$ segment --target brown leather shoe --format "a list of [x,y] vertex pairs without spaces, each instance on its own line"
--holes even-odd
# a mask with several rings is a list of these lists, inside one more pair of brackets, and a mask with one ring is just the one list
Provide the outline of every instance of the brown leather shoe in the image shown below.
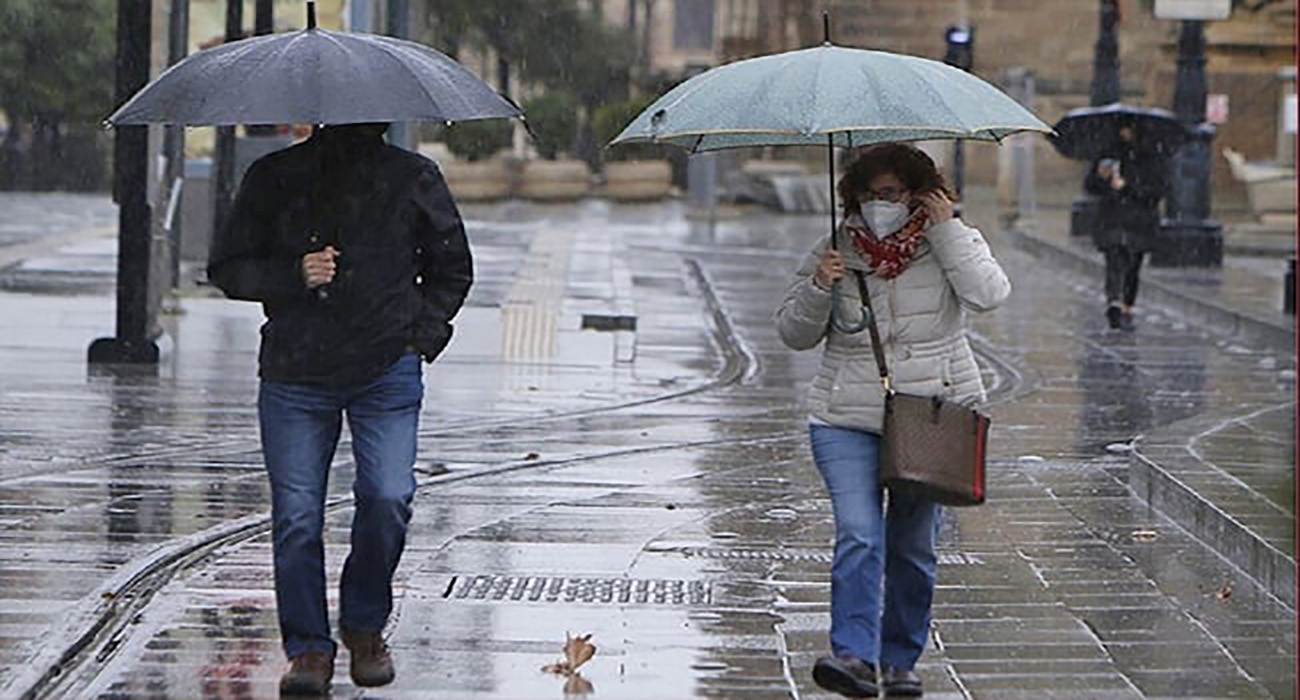
[[356,632],[341,630],[342,641],[349,651],[351,656],[350,675],[356,685],[366,687],[382,686],[392,682],[395,676],[395,671],[390,652],[380,632]]
[[881,683],[886,698],[914,697],[921,697],[923,693],[922,681],[914,671],[887,666],[882,668]]
[[876,698],[878,691],[876,666],[853,657],[842,657],[824,656],[816,659],[812,672],[814,681],[821,688],[851,698]]
[[328,694],[334,671],[334,656],[325,652],[307,652],[292,659],[290,667],[280,679],[280,696],[319,696]]

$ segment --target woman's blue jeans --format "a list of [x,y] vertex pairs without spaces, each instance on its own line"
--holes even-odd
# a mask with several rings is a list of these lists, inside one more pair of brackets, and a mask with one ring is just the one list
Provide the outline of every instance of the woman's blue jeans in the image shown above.
[[355,506],[351,532],[351,549],[344,566],[340,584],[339,624],[350,631],[371,632],[383,630],[392,608],[392,578],[404,547],[415,487],[416,430],[423,395],[422,364],[417,354],[407,354],[370,382],[349,388],[262,381],[258,401],[263,453],[271,484],[275,586],[280,629],[286,654],[291,659],[311,650],[334,654],[326,601],[323,532],[327,479],[345,415],[351,432],[356,470],[354,486]]
[[879,481],[879,436],[862,431],[815,424],[809,427],[813,457],[829,489],[836,529],[831,598],[831,646],[835,656],[854,656],[866,662],[904,669],[913,669],[927,642],[937,565],[935,546],[940,516],[940,505],[890,492],[887,515],[882,507],[883,491]]

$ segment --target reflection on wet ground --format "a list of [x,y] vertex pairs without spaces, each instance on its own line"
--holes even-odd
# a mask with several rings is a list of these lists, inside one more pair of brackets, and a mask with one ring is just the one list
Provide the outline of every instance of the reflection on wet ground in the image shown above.
[[[800,396],[817,358],[780,347],[769,320],[786,275],[823,221],[765,216],[724,223],[713,231],[686,223],[673,207],[609,208],[584,203],[575,209],[484,210],[473,229],[481,281],[447,357],[429,371],[420,465],[426,480],[403,565],[397,614],[390,629],[400,680],[365,697],[564,697],[565,682],[539,670],[557,659],[566,632],[589,633],[600,651],[581,672],[592,698],[735,697],[823,697],[807,676],[813,658],[827,650],[829,505],[807,452]],[[994,240],[1017,288],[1008,309],[976,319],[975,330],[1024,375],[1015,399],[996,407],[991,502],[983,508],[949,511],[933,641],[919,670],[935,698],[1287,698],[1294,694],[1292,613],[1126,489],[1127,457],[1114,449],[1135,436],[1204,415],[1249,415],[1288,398],[1292,386],[1277,377],[1294,359],[1221,341],[1153,309],[1136,334],[1104,330],[1093,281],[1056,273]],[[257,309],[218,300],[187,299],[185,315],[175,318],[175,351],[157,379],[67,381],[84,373],[84,344],[111,323],[111,304],[8,295],[0,305],[33,303],[47,313],[21,319],[31,341],[0,343],[0,352],[32,370],[6,379],[0,482],[0,575],[28,593],[4,596],[1,684],[34,652],[33,641],[107,574],[171,538],[267,510],[252,410]],[[262,537],[218,551],[162,588],[112,655],[89,667],[78,696],[112,698],[273,697],[283,661],[275,628],[268,542]],[[609,412],[565,415],[702,386],[724,365],[684,255],[698,259],[760,370],[743,383]],[[1265,411],[1210,435],[1202,449],[1242,475],[1270,473],[1285,445],[1247,439],[1252,429],[1275,435],[1280,415]],[[615,268],[576,261],[584,254],[633,260],[631,295],[638,318],[635,362],[619,362],[616,337],[578,329],[581,313],[621,303]],[[502,310],[523,270],[547,271],[569,284],[509,341],[502,336]],[[708,602],[606,603],[591,591],[623,585],[652,591],[706,585]],[[576,229],[568,267],[528,266],[555,248],[533,243],[558,222]],[[327,559],[335,578],[346,549],[350,512],[340,508],[329,517]],[[520,599],[450,595],[460,579],[495,576]],[[575,603],[529,597],[529,578],[577,590]],[[342,449],[331,493],[344,497],[352,474]],[[343,665],[334,696],[354,695]]]

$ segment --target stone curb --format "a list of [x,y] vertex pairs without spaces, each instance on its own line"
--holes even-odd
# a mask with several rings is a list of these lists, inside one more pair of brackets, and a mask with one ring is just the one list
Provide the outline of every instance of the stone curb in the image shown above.
[[1142,499],[1165,514],[1254,579],[1281,602],[1294,610],[1297,603],[1296,561],[1184,483],[1142,451],[1140,440],[1131,454],[1129,487]]

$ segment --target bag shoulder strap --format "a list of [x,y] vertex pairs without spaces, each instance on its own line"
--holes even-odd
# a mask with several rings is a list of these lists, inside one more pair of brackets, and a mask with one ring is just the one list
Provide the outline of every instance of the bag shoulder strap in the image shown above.
[[886,394],[892,393],[892,384],[889,375],[875,313],[871,303],[871,299],[864,275],[860,270],[854,270],[857,281],[863,309],[866,311],[873,352],[883,386]]

